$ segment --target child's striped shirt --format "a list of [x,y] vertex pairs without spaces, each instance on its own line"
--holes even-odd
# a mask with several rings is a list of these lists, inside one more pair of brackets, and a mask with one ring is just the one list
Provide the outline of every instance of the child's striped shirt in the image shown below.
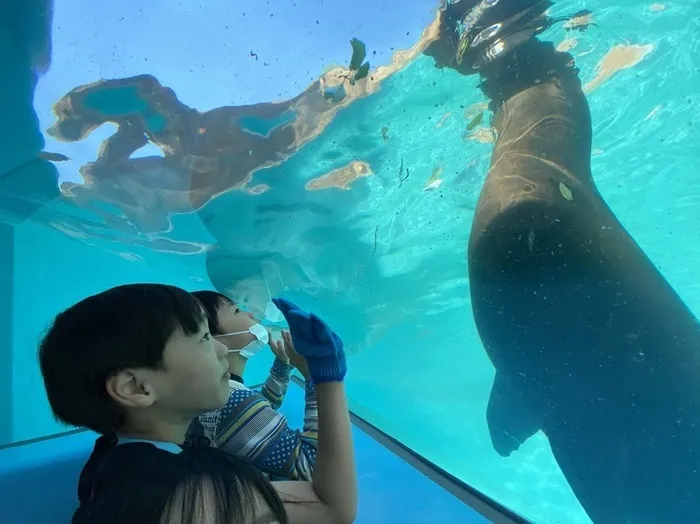
[[289,428],[285,417],[277,411],[288,388],[291,366],[275,359],[269,378],[260,393],[248,388],[239,381],[230,380],[230,393],[228,401],[221,409],[202,414],[198,419],[204,432],[213,445],[255,465],[274,480],[311,480],[316,459],[318,430],[317,406],[315,387],[311,381],[307,381],[306,390],[304,426],[302,431]]

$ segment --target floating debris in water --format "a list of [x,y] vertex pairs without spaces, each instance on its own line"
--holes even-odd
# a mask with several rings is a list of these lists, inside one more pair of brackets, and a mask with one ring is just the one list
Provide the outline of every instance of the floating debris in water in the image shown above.
[[336,86],[322,88],[324,98],[337,103],[343,100],[347,95],[344,84],[347,80],[352,87],[356,82],[365,78],[369,75],[370,67],[370,62],[364,61],[366,56],[366,45],[357,38],[353,38],[350,42],[353,51],[348,68],[350,73],[340,76],[342,83]]
[[403,183],[403,182],[407,180],[410,174],[410,172],[408,168],[407,167],[404,174],[404,167],[403,158],[401,158],[398,176],[399,180],[399,187],[401,187]]
[[378,235],[378,230],[379,226],[377,225],[375,226],[374,235],[374,241],[373,246],[372,255],[373,257],[376,252]]
[[382,138],[385,143],[389,141],[390,139],[389,134],[388,136],[389,127],[387,126],[383,126],[381,130],[381,134]]
[[559,182],[559,190],[561,194],[566,200],[571,201],[573,200],[573,196],[571,191],[563,182]]
[[427,191],[435,189],[440,186],[443,181],[440,177],[444,169],[442,165],[436,167],[430,177],[427,181],[422,191]]
[[488,108],[488,103],[478,103],[464,111],[464,118],[469,120],[465,131],[462,136],[463,140],[472,140],[483,143],[491,143],[495,141],[495,132],[489,127],[478,127],[483,123],[485,114]]
[[363,42],[356,38],[353,38],[350,42],[352,49],[352,54],[350,62],[348,67],[351,71],[355,71],[359,69],[363,62],[366,56],[366,46]]
[[338,103],[345,99],[347,95],[344,85],[342,83],[335,86],[331,86],[323,88],[323,95],[325,99],[333,102]]
[[486,111],[488,108],[488,102],[480,102],[475,104],[474,104],[469,107],[464,111],[463,115],[465,119],[470,120],[474,118],[478,113]]
[[464,36],[460,38],[456,55],[456,59],[458,64],[462,63],[464,56],[469,49],[470,48],[471,40],[468,36]]
[[352,56],[348,67],[355,75],[347,77],[351,85],[354,85],[356,81],[366,78],[369,74],[370,64],[368,61],[364,62],[366,55],[366,47],[365,43],[354,37],[350,42],[353,50]]
[[424,187],[423,191],[428,191],[436,189],[442,184],[443,180],[444,179],[437,179],[432,182],[431,182]]
[[484,113],[483,111],[479,113],[469,122],[467,126],[467,130],[468,132],[473,130],[478,126],[480,125],[483,120]]
[[356,72],[354,76],[349,79],[350,85],[355,85],[356,81],[366,78],[368,75],[370,66],[369,62],[364,62]]

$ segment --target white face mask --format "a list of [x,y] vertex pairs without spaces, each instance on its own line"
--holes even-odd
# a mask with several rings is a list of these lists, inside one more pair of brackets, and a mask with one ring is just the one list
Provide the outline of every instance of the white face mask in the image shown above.
[[234,335],[238,335],[250,333],[256,338],[244,347],[240,349],[229,350],[229,353],[239,352],[241,356],[248,359],[254,356],[264,349],[268,345],[269,339],[269,332],[261,324],[256,323],[245,331],[228,333],[216,336],[215,338]]
[[265,309],[264,316],[266,320],[272,323],[281,323],[286,319],[282,313],[272,301],[271,293],[267,279],[263,274],[268,296],[268,301]]

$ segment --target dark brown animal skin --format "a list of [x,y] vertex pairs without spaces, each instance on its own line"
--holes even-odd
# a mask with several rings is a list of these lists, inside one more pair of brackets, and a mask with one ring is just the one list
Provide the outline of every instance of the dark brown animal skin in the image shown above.
[[[506,457],[540,429],[547,435],[557,462],[590,518],[597,524],[652,524],[700,521],[700,328],[697,320],[613,214],[595,187],[590,168],[591,120],[588,104],[573,66],[563,67],[572,57],[555,52],[552,45],[533,41],[482,73],[484,91],[495,111],[494,124],[498,136],[473,220],[468,248],[468,262],[472,308],[480,338],[497,371],[486,415],[495,451]],[[426,52],[445,65],[445,46],[438,43]]]

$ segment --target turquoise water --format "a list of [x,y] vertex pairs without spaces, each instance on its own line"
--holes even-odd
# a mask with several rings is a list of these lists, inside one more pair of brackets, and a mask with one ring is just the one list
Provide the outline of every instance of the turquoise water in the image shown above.
[[[34,106],[46,146],[30,131],[24,136],[7,122],[33,121],[24,97],[9,86],[6,95],[15,101],[2,125],[5,142],[16,144],[0,163],[4,171],[31,159],[39,149],[65,154],[71,160],[53,165],[38,161],[0,181],[1,240],[3,244],[4,347],[1,443],[21,441],[66,430],[54,422],[45,401],[34,354],[38,337],[54,314],[85,296],[124,282],[159,280],[194,290],[216,286],[260,314],[267,298],[266,280],[272,294],[283,294],[324,316],[341,333],[350,354],[348,389],[354,411],[451,474],[536,523],[590,523],[556,463],[544,434],[538,433],[507,459],[492,450],[485,414],[495,372],[476,332],[470,305],[465,252],[472,218],[493,146],[488,113],[472,131],[465,130],[485,102],[475,78],[433,68],[433,59],[418,54],[376,85],[377,89],[333,112],[309,97],[300,108],[257,117],[226,113],[226,118],[205,120],[187,144],[192,157],[184,167],[163,162],[164,147],[185,147],[163,131],[162,107],[142,107],[122,91],[119,96],[89,99],[105,116],[141,112],[152,142],[132,157],[143,161],[121,164],[117,175],[106,176],[95,163],[101,143],[116,130],[109,121],[75,142],[57,141],[50,131],[57,121],[51,107],[70,90],[102,79],[151,74],[190,107],[205,111],[227,105],[213,101],[198,105],[178,91],[177,64],[161,75],[142,64],[119,75],[103,73],[109,55],[95,55],[96,67],[80,69],[79,81],[58,77],[55,68],[69,62],[60,29],[55,29],[54,64],[39,82]],[[697,2],[564,2],[555,3],[555,15],[590,8],[596,25],[581,33],[556,26],[542,37],[570,48],[587,86],[593,121],[593,173],[597,186],[615,214],[695,314],[700,314],[700,285],[695,277],[700,249],[700,175],[697,170],[699,127],[694,120],[700,83]],[[205,157],[199,137],[214,129],[223,135],[239,126],[254,132],[246,147],[223,149],[214,167],[194,157]],[[598,65],[616,45],[639,52],[637,63],[600,80]],[[363,175],[341,187],[318,189],[318,179],[338,169]],[[248,382],[263,380],[272,356],[252,362]],[[307,118],[308,127],[295,129],[297,143],[286,135],[291,117]],[[258,159],[273,137],[283,145]],[[9,69],[22,70],[15,57],[4,56]],[[256,161],[250,181],[238,171],[251,168]],[[310,82],[297,88],[292,97],[305,91]],[[52,192],[57,180],[68,185]]]

